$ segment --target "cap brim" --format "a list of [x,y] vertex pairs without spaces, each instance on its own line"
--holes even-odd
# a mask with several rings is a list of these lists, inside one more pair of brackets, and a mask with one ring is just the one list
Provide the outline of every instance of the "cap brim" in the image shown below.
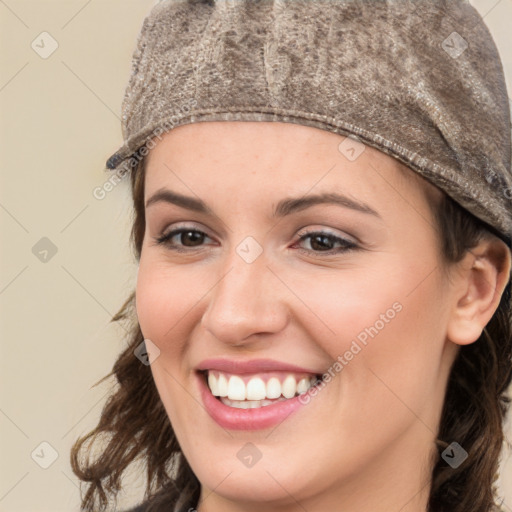
[[129,156],[127,152],[127,148],[123,146],[122,147],[110,156],[106,162],[106,168],[113,170],[117,168],[122,161],[123,161]]

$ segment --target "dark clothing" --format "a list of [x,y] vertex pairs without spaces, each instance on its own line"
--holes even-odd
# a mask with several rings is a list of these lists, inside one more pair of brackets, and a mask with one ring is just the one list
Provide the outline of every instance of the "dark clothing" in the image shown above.
[[134,508],[127,510],[123,511],[126,512],[145,512],[148,505],[147,502],[143,503]]

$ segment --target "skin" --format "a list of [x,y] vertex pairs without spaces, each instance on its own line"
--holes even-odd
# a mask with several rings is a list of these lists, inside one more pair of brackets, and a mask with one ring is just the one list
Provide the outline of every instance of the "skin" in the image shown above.
[[[289,123],[267,122],[205,122],[177,127],[163,136],[148,156],[145,189],[145,202],[161,187],[205,201],[211,213],[197,213],[169,203],[158,202],[146,208],[146,229],[138,274],[136,294],[137,313],[143,335],[159,347],[160,354],[151,365],[156,386],[186,458],[201,483],[200,512],[270,511],[426,512],[431,470],[431,457],[449,372],[460,345],[474,342],[495,311],[510,273],[510,254],[505,245],[494,239],[483,242],[454,268],[443,267],[430,204],[442,193],[395,159],[369,146],[352,162],[338,148],[345,137],[319,129]],[[202,360],[215,356],[238,359],[271,358],[324,372],[349,350],[354,339],[397,303],[402,307],[312,400],[276,427],[259,431],[227,431],[214,422],[203,408],[194,370]],[[334,204],[319,204],[279,219],[270,216],[279,200],[335,190],[376,209],[381,218]],[[323,245],[312,236],[301,241],[299,235],[320,230],[356,242],[359,248],[326,256],[322,252],[344,246],[330,238]],[[207,235],[201,240],[177,234],[170,243],[189,251],[181,253],[155,242],[156,238],[184,224]],[[264,251],[250,264],[238,255],[237,246],[247,237],[253,237]],[[261,451],[261,459],[248,469],[236,455],[250,441]]]

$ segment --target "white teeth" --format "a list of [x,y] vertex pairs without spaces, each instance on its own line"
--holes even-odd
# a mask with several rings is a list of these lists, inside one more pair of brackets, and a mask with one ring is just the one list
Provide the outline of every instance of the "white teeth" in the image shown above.
[[217,380],[215,376],[211,373],[209,373],[208,378],[208,384],[213,395],[215,396],[219,396],[219,393]]
[[[273,403],[271,400],[280,399],[284,400],[292,398],[298,394],[305,393],[312,385],[315,380],[314,378],[304,377],[300,379],[298,383],[294,375],[287,375],[282,384],[277,377],[272,377],[266,382],[260,377],[255,376],[246,383],[240,376],[235,375],[229,376],[229,381],[225,374],[219,372],[217,378],[212,372],[208,372],[208,385],[213,395],[227,400],[220,400],[229,405],[235,401],[238,403],[232,407],[249,408],[259,407]],[[243,406],[239,404],[243,402]]]
[[297,392],[300,394],[304,393],[311,387],[311,383],[309,379],[305,378],[302,378],[297,384]]
[[221,402],[225,405],[236,408],[246,409],[251,408],[258,408],[273,404],[273,403],[287,400],[286,398],[282,397],[276,400],[269,400],[247,401],[249,400],[241,401],[232,401],[227,398],[222,397]]
[[226,375],[220,374],[218,380],[217,379],[218,391],[218,396],[223,397],[227,397],[228,393],[228,382],[225,376]]
[[267,398],[272,399],[279,398],[281,395],[281,390],[282,392],[280,380],[272,376],[267,383],[266,388],[266,394]]
[[231,376],[229,380],[228,387],[228,393],[227,395],[229,399],[234,400],[246,400],[246,388],[244,382],[241,377],[235,376]]
[[285,379],[282,386],[282,392],[283,396],[287,398],[291,398],[294,397],[297,390],[297,384],[295,379],[292,375],[288,375]]
[[264,381],[260,378],[253,378],[246,384],[247,391],[246,396],[248,400],[263,400],[266,396],[266,387]]

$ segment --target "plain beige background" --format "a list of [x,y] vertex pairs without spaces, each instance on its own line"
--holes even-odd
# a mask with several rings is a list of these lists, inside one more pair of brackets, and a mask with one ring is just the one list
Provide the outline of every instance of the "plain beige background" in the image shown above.
[[[109,386],[91,386],[108,372],[123,345],[122,329],[108,322],[135,285],[135,266],[128,241],[131,219],[131,205],[127,179],[98,201],[92,191],[105,182],[104,161],[121,144],[120,107],[129,72],[132,53],[142,20],[156,0],[0,0],[0,31],[2,42],[0,74],[1,156],[0,222],[2,237],[0,285],[1,325],[0,410],[0,512],[70,512],[79,510],[79,485],[69,465],[69,451],[74,439],[95,427]],[[473,2],[494,34],[507,74],[509,97],[512,97],[512,0],[477,0]],[[512,511],[512,459],[505,451],[500,484],[505,510]],[[121,509],[141,499],[143,481],[135,470],[127,481],[129,492],[121,497]],[[52,45],[59,45],[50,56]]]

